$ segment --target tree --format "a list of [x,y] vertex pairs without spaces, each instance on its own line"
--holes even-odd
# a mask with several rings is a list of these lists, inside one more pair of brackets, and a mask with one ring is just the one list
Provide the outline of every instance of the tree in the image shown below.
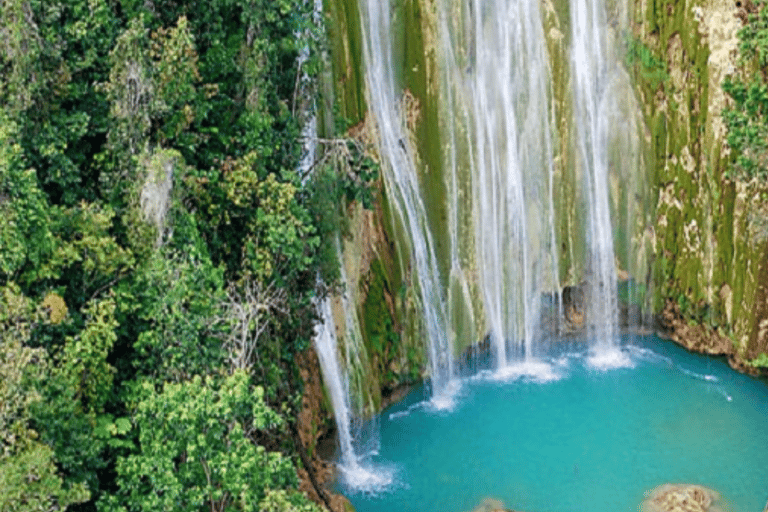
[[53,239],[49,226],[50,221],[47,200],[39,188],[34,170],[28,169],[24,166],[23,150],[19,142],[17,125],[6,114],[4,109],[0,108],[0,283],[9,280],[17,280],[25,284],[44,277],[41,273],[41,266],[48,261],[53,250]]
[[180,381],[188,379],[193,375],[214,373],[223,361],[222,340],[227,325],[220,319],[224,297],[224,271],[213,265],[191,215],[179,213],[174,235],[167,246],[157,250],[137,273],[129,293],[138,306],[137,314],[141,327],[133,345],[138,355],[135,365],[140,374],[153,377],[161,381]]
[[31,408],[42,399],[38,387],[48,374],[49,367],[45,351],[39,348],[35,349],[25,346],[36,323],[42,321],[42,311],[33,307],[31,301],[22,295],[19,288],[12,283],[0,289],[0,510],[11,512],[33,510],[51,510],[57,507],[64,509],[71,504],[85,502],[90,495],[82,483],[65,485],[56,468],[53,450],[49,446],[38,441],[38,433],[31,428]]
[[[277,286],[273,280],[267,283],[247,277],[240,283],[232,283],[227,292],[227,298],[222,321],[230,324],[230,330],[224,341],[224,348],[226,352],[230,370],[246,370],[252,367],[254,363],[254,357],[258,358],[260,352],[266,352],[259,345],[260,340],[264,344],[265,334],[269,334],[268,330],[276,316],[289,314],[286,288]],[[273,366],[266,361],[260,361],[259,367],[263,368],[267,364]]]
[[100,501],[100,510],[192,512],[196,511],[262,511],[261,503],[268,497],[273,503],[277,498],[270,492],[297,485],[296,474],[290,460],[279,453],[269,451],[253,442],[259,431],[279,427],[284,421],[263,402],[263,388],[250,386],[246,373],[238,371],[225,378],[195,376],[189,381],[165,384],[158,393],[152,384],[145,381],[139,387],[133,421],[138,433],[137,453],[118,459],[117,470],[118,494]]

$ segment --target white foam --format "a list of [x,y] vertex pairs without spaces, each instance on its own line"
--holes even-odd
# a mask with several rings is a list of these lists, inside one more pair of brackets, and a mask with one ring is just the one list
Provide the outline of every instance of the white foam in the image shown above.
[[686,369],[678,365],[678,370],[682,373],[697,380],[700,380],[708,382],[712,382],[716,383],[720,381],[716,376],[707,374],[699,374],[695,372]]
[[706,386],[710,389],[714,389],[716,392],[724,397],[729,403],[734,399],[727,391],[725,387],[721,384],[719,378],[710,374],[700,374],[685,368],[681,366],[677,366],[676,369],[682,373],[696,380],[699,380],[707,383],[711,383],[711,386]]
[[463,388],[461,380],[455,378],[450,380],[443,390],[438,394],[433,395],[430,399],[412,404],[403,410],[394,412],[389,414],[389,419],[392,420],[409,416],[413,411],[421,409],[433,413],[450,413],[455,410],[460,401],[461,395]]
[[568,353],[562,355],[557,359],[554,362],[555,365],[562,369],[566,369],[571,365],[571,360],[579,357],[579,355],[575,353]]
[[425,408],[424,407],[426,403],[422,401],[411,405],[404,410],[394,412],[389,414],[389,419],[392,420],[409,416],[414,410]]
[[513,363],[508,364],[503,367],[496,370],[479,372],[473,379],[500,382],[512,382],[521,380],[526,382],[545,383],[561,380],[565,375],[565,369],[568,365],[568,360],[562,358],[554,363],[538,360],[532,360]]
[[630,356],[624,351],[618,348],[612,347],[605,347],[594,352],[588,356],[587,361],[588,365],[593,369],[600,371],[608,371],[623,368],[634,368],[635,364]]
[[438,393],[434,394],[430,400],[425,403],[425,409],[434,412],[452,412],[456,407],[462,388],[461,380],[453,378]]
[[396,483],[396,476],[397,472],[395,468],[391,466],[381,465],[375,465],[355,461],[349,464],[340,464],[337,466],[340,484],[350,493],[379,494],[392,488]]

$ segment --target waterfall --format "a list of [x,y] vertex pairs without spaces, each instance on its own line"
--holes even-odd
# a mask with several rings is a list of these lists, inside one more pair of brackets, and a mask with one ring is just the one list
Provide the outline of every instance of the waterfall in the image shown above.
[[348,489],[354,491],[374,492],[393,484],[393,470],[382,466],[373,467],[367,460],[370,453],[360,453],[356,448],[358,441],[354,435],[356,429],[354,424],[355,420],[350,398],[349,379],[344,367],[340,364],[337,331],[333,313],[331,297],[327,297],[316,305],[321,320],[315,327],[314,346],[319,360],[324,383],[330,400],[337,428],[339,446],[341,454],[338,465],[340,480]]
[[[422,31],[428,84],[425,102],[438,101],[439,126],[428,127],[435,140],[419,140],[419,147],[439,147],[442,154],[441,172],[425,171],[406,125],[400,77],[408,74],[393,55],[393,47],[401,29],[415,29],[396,17],[410,9],[392,1],[364,0],[360,2],[368,104],[375,127],[388,203],[393,211],[401,250],[411,259],[405,265],[422,314],[433,396],[447,395],[455,378],[454,346],[468,346],[487,337],[490,357],[498,370],[547,355],[543,321],[559,318],[561,279],[570,284],[583,282],[586,321],[595,364],[605,368],[627,363],[618,348],[617,256],[613,246],[612,209],[625,211],[627,243],[637,232],[637,205],[618,204],[620,194],[633,198],[630,184],[619,184],[611,197],[610,181],[625,178],[638,152],[636,147],[622,157],[621,136],[608,131],[628,108],[619,106],[619,95],[632,93],[625,73],[622,77],[605,9],[599,0],[570,0],[570,38],[545,33],[544,12],[556,17],[554,6],[539,0],[443,0],[421,3],[414,12]],[[550,73],[555,57],[549,53],[564,39],[565,50],[557,65],[571,90],[555,90]],[[429,216],[424,199],[435,176],[442,181],[430,193],[428,207],[446,207],[441,221]],[[434,241],[437,233],[449,242],[438,254]],[[439,76],[436,88],[429,75],[436,69]],[[435,190],[444,190],[448,196],[435,198]],[[621,126],[635,126],[631,119]],[[475,335],[469,341],[458,336]],[[556,113],[568,119],[555,120]]]
[[[447,123],[449,145],[455,146],[456,132],[466,132],[470,184],[472,195],[477,268],[491,348],[498,367],[503,369],[510,361],[530,360],[535,354],[539,333],[541,297],[546,287],[554,291],[558,286],[553,202],[552,198],[553,148],[550,124],[548,58],[538,0],[474,0],[459,8],[462,14],[458,22],[455,15],[458,6],[448,2],[442,8],[441,25],[444,54],[442,68],[447,77],[443,95],[451,106],[446,115],[460,122]],[[448,167],[454,168],[456,159],[452,154]]]
[[446,300],[441,282],[433,237],[422,198],[416,166],[410,145],[410,137],[405,127],[405,114],[395,83],[396,74],[392,51],[391,28],[391,3],[387,0],[362,0],[361,9],[368,103],[375,120],[384,181],[387,195],[398,216],[406,236],[413,264],[411,281],[419,288],[419,300],[423,314],[432,391],[436,403],[450,395],[454,382],[454,357],[447,319]]
[[[354,285],[348,278],[340,240],[337,235],[335,242],[337,258],[340,264],[341,285],[342,289],[338,298],[343,314],[342,320],[344,328],[340,332],[345,355],[344,364],[348,371],[348,387],[354,399],[353,408],[358,417],[375,416],[376,411],[370,387],[376,384],[369,381],[371,362],[364,343],[359,321],[356,310],[357,298]],[[363,429],[361,424],[357,429],[357,437],[365,452],[376,452],[379,446],[378,427],[375,420],[369,420]]]
[[339,363],[337,348],[336,326],[333,317],[330,298],[325,298],[317,307],[322,321],[315,326],[314,346],[319,359],[324,383],[330,399],[337,427],[339,443],[341,452],[341,466],[345,469],[344,473],[354,470],[358,465],[358,457],[353,447],[352,426],[351,421],[352,417],[347,380]]
[[611,85],[613,63],[608,50],[607,21],[601,0],[571,0],[572,40],[572,68],[574,88],[574,109],[579,164],[584,177],[588,230],[587,305],[588,321],[595,341],[593,361],[599,366],[613,366],[626,364],[626,358],[617,351],[618,308],[617,283],[609,193],[609,130],[608,121],[610,114],[617,106]]

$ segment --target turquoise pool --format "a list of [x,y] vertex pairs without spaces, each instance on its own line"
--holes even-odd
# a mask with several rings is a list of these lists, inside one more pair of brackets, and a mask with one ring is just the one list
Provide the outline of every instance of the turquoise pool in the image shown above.
[[761,512],[768,498],[768,385],[732,371],[722,360],[693,355],[672,344],[652,337],[625,339],[622,350],[631,366],[607,370],[593,369],[578,342],[561,347],[558,354],[535,367],[511,369],[502,377],[486,372],[462,379],[452,408],[438,410],[423,401],[424,389],[414,389],[405,400],[385,410],[380,417],[380,448],[363,463],[372,471],[394,471],[394,482],[381,490],[342,489],[359,512],[459,512],[472,510],[486,497],[498,498],[507,508],[529,512],[620,512],[637,510],[647,491],[666,482],[702,484],[720,492],[730,512]]

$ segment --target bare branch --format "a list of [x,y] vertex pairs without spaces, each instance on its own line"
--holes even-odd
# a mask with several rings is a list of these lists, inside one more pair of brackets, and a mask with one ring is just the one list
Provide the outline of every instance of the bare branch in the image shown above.
[[258,280],[249,277],[239,284],[232,284],[227,291],[227,302],[224,309],[225,313],[225,321],[229,322],[232,328],[224,341],[224,346],[227,351],[231,371],[239,369],[246,369],[250,367],[260,339],[267,331],[270,325],[269,318],[277,314],[288,314],[287,295],[285,289],[278,287],[273,280],[266,284]]

